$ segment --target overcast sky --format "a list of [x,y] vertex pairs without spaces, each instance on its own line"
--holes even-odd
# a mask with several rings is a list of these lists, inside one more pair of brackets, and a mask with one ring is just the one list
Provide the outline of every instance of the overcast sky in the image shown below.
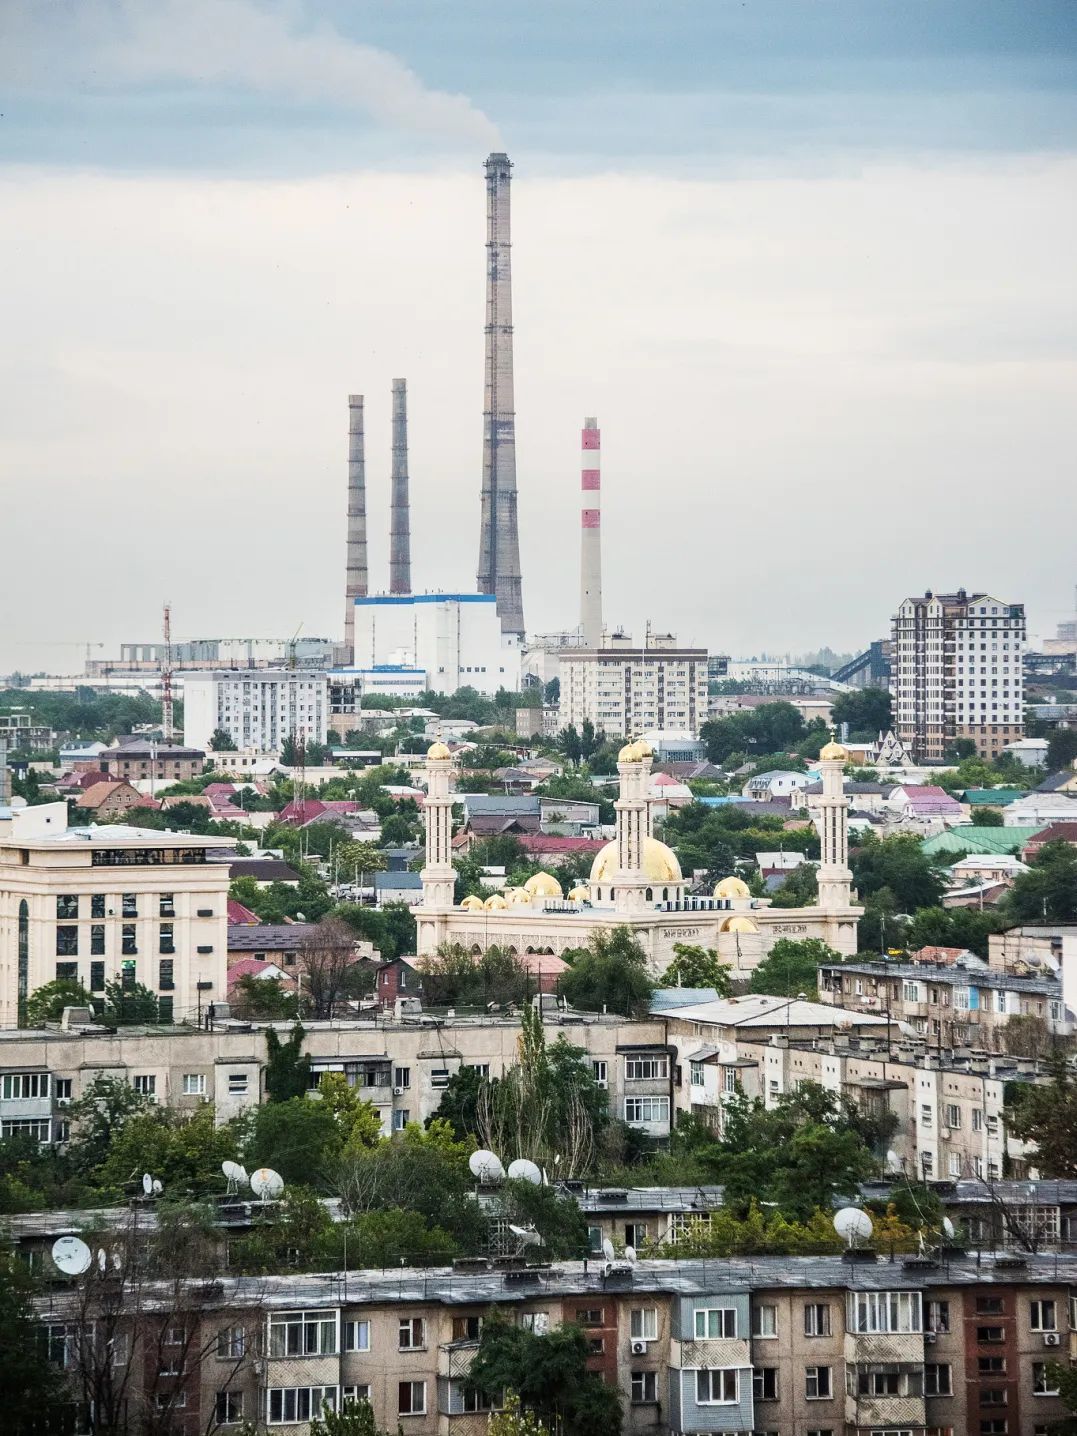
[[525,615],[531,632],[574,625],[578,616],[578,448],[581,417],[597,413],[603,433],[606,619],[640,630],[645,621],[732,654],[858,647],[885,633],[897,599],[927,587],[983,587],[1028,606],[1031,630],[1047,634],[1072,610],[1077,512],[1077,7],[1070,1],[876,0],[540,0],[0,0],[0,462],[4,499],[0,668],[76,670],[87,641],[153,640],[167,596],[179,637],[341,634],[348,392],[366,394],[371,586],[387,581],[390,381],[409,379],[414,585],[472,589],[477,555],[481,453],[485,153],[504,147],[513,159],[518,458]]

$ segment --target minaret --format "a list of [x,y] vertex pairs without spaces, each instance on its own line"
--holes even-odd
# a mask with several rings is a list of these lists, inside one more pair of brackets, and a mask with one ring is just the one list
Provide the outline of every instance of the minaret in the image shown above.
[[487,268],[483,458],[480,546],[477,579],[479,593],[494,594],[503,634],[522,640],[524,635],[517,508],[511,283],[510,206],[511,163],[505,153],[492,153],[485,163],[487,194]]
[[391,495],[390,594],[411,594],[409,482],[408,469],[407,416],[406,379],[394,379],[392,385],[392,460]]
[[442,742],[435,742],[426,753],[427,793],[423,808],[425,828],[425,865],[421,872],[422,894],[422,909],[452,908],[456,875],[452,862],[452,800],[453,761],[449,750]]
[[354,663],[354,598],[367,596],[368,585],[365,486],[365,455],[363,395],[349,395],[349,420],[346,585],[345,643],[347,664]]
[[851,885],[852,875],[848,867],[848,838],[847,817],[849,802],[843,792],[843,769],[849,753],[842,745],[832,741],[821,749],[820,760],[823,792],[816,805],[816,819],[820,835],[821,858],[818,870],[818,906],[831,910],[849,908],[852,903]]
[[645,890],[649,882],[644,867],[644,843],[649,834],[648,789],[652,755],[648,746],[638,743],[629,743],[620,750],[617,764],[620,781],[619,797],[615,803],[618,870],[613,880],[615,909],[627,912],[643,910],[646,906]]
[[596,649],[602,645],[602,622],[601,551],[600,432],[595,417],[585,419],[581,435],[582,462],[581,469],[581,593],[580,620],[581,634],[586,648]]

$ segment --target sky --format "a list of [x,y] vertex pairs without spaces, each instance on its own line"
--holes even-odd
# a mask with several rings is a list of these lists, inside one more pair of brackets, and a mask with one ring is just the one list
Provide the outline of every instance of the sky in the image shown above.
[[1048,636],[1074,605],[1077,423],[1077,7],[1068,0],[902,0],[649,0],[454,0],[0,0],[0,469],[4,499],[0,670],[75,672],[84,658],[157,637],[165,598],[177,637],[342,634],[348,393],[365,394],[371,588],[386,586],[391,379],[408,378],[414,587],[474,587],[481,475],[485,154],[503,148],[512,156],[518,477],[525,615],[532,633],[578,622],[579,425],[593,413],[602,425],[605,618],[639,633],[646,623],[735,656],[866,647],[907,593],[964,586],[1027,604],[1031,632]]

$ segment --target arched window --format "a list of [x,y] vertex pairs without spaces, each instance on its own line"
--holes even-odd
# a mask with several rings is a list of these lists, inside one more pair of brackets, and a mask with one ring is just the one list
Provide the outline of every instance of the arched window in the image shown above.
[[645,897],[648,902],[653,901],[653,892],[652,888],[648,887],[645,891]]
[[662,899],[664,902],[669,901],[669,892],[668,888],[663,888],[662,893]]

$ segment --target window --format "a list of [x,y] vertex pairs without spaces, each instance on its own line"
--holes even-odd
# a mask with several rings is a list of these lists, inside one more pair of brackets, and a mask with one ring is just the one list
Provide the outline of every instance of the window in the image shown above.
[[589,1309],[577,1309],[573,1320],[582,1327],[602,1327],[604,1323],[604,1313],[602,1308],[593,1308]]
[[806,1432],[806,1436],[833,1436],[833,1428],[813,1428]]
[[78,954],[78,927],[74,925],[61,925],[56,927],[56,956],[73,956]]
[[529,1331],[535,1335],[546,1335],[550,1328],[550,1318],[548,1312],[522,1312],[517,1317],[516,1324],[520,1329]]
[[960,1107],[956,1104],[952,1103],[948,1103],[945,1108],[946,1118],[946,1124],[952,1129],[960,1129],[962,1125]]
[[431,1086],[435,1089],[442,1089],[447,1087],[450,1079],[450,1074],[448,1069],[442,1068],[434,1068],[431,1072]]
[[134,924],[124,924],[121,928],[121,950],[123,955],[137,955],[136,927]]
[[72,1368],[76,1363],[78,1348],[79,1330],[76,1324],[49,1324],[45,1329],[45,1335],[47,1358],[52,1364],[65,1368]]
[[690,1083],[692,1086],[701,1087],[705,1086],[705,1071],[703,1063],[692,1061],[690,1064]]
[[657,1373],[653,1371],[631,1371],[631,1400],[632,1404],[653,1403],[657,1402]]
[[227,1327],[217,1332],[216,1353],[218,1359],[238,1361],[244,1357],[246,1350],[246,1330],[241,1327]]
[[1002,1356],[978,1357],[978,1374],[983,1375],[995,1375],[1005,1373],[1006,1369],[1006,1358]]
[[923,1394],[923,1376],[919,1370],[901,1371],[884,1368],[869,1367],[860,1369],[856,1376],[856,1390],[859,1395],[869,1397],[906,1396]]
[[925,1127],[931,1127],[933,1123],[933,1107],[929,1104],[921,1104],[921,1125]]
[[752,1306],[752,1335],[757,1338],[773,1338],[777,1336],[776,1325],[776,1306],[769,1304]]
[[353,1402],[353,1403],[370,1402],[371,1396],[371,1389],[369,1384],[356,1384],[342,1386],[342,1403]]
[[318,1387],[301,1388],[270,1388],[267,1393],[268,1424],[292,1424],[309,1421],[311,1417],[320,1415],[325,1407],[336,1410],[336,1386]]
[[403,1415],[421,1415],[426,1413],[426,1381],[405,1381],[398,1384],[398,1414]]
[[921,1331],[921,1296],[919,1292],[850,1292],[848,1296],[848,1327],[850,1331],[862,1333],[912,1333]]
[[138,913],[137,894],[122,894],[122,917],[137,917]]
[[1002,1407],[1008,1405],[1008,1394],[1005,1388],[981,1389],[980,1404],[986,1406]]
[[58,1101],[70,1100],[72,1096],[73,1079],[67,1078],[56,1078],[54,1084],[54,1095]]
[[1030,1306],[1030,1331],[1057,1331],[1056,1304],[1053,1299],[1040,1299],[1031,1301]]
[[163,954],[171,954],[175,953],[174,932],[174,923],[161,922],[159,930],[159,952]]
[[924,1393],[928,1396],[952,1396],[952,1387],[951,1366],[947,1363],[926,1363],[924,1370]]
[[158,1000],[158,1024],[162,1026],[172,1025],[174,1012],[174,999],[170,996],[161,996]]
[[984,1123],[984,1115],[982,1109],[974,1108],[972,1111],[972,1128],[974,1132],[978,1132],[982,1131]]
[[56,895],[56,919],[77,919],[79,915],[79,900],[77,895],[66,894],[68,895]]
[[182,1084],[183,1095],[205,1096],[207,1087],[205,1074],[197,1073],[188,1073],[183,1075]]
[[159,981],[158,986],[160,991],[170,991],[175,989],[174,974],[174,960],[170,958],[159,960]]
[[658,1329],[658,1313],[656,1308],[633,1308],[630,1313],[630,1335],[632,1339],[653,1341],[657,1339]]
[[410,1067],[404,1066],[398,1066],[394,1068],[393,1083],[394,1087],[405,1089],[410,1088]]
[[625,1057],[625,1079],[629,1081],[656,1080],[663,1080],[668,1078],[669,1072],[669,1058],[664,1056]]
[[978,1326],[976,1339],[979,1344],[1001,1344],[1005,1338],[1004,1328],[1000,1326]]
[[1039,1362],[1032,1362],[1033,1384],[1032,1391],[1033,1395],[1052,1396],[1058,1395],[1059,1389],[1057,1380],[1054,1376],[1049,1374],[1049,1368],[1047,1363]]
[[171,918],[175,917],[174,895],[171,893],[162,893],[159,897],[159,916],[162,918]]
[[105,894],[93,894],[91,897],[91,906],[90,917],[96,919],[106,917],[105,900]]
[[48,1097],[49,1093],[49,1074],[45,1072],[39,1073],[4,1073],[0,1087],[0,1092],[4,1100],[31,1100]]
[[481,1336],[482,1318],[478,1314],[452,1318],[452,1342],[478,1342]]
[[998,1297],[976,1298],[975,1309],[977,1315],[1002,1315],[1004,1310],[1002,1298]]
[[624,1113],[625,1121],[631,1123],[669,1123],[669,1097],[643,1097],[639,1098],[624,1098]]
[[135,1092],[147,1097],[155,1098],[156,1084],[156,1076],[152,1074],[137,1074],[132,1079],[132,1086]]
[[759,1401],[778,1400],[778,1367],[756,1367],[753,1376],[753,1384],[754,1400]]
[[832,1394],[831,1367],[827,1366],[806,1366],[805,1371],[805,1399],[829,1399]]
[[231,1095],[243,1095],[247,1093],[248,1089],[248,1074],[244,1072],[232,1072],[228,1074],[228,1093]]
[[370,1350],[370,1320],[349,1320],[343,1323],[343,1351],[348,1352],[366,1352]]
[[270,1315],[269,1325],[269,1356],[276,1357],[337,1354],[337,1315],[318,1311],[293,1311]]
[[239,1423],[243,1418],[243,1392],[226,1390],[217,1392],[216,1399],[216,1421],[222,1425]]
[[804,1336],[831,1336],[831,1318],[830,1305],[826,1303],[806,1303],[804,1309]]
[[980,1432],[980,1436],[1005,1436],[1008,1431],[1008,1422],[1004,1419],[990,1419],[988,1420],[981,1420],[979,1428]]
[[704,1369],[696,1371],[696,1404],[731,1404],[739,1401],[739,1390],[738,1371],[734,1369]]
[[737,1334],[736,1309],[731,1308],[709,1308],[705,1309],[697,1309],[694,1314],[694,1332],[696,1340],[724,1338],[735,1338]]
[[404,1318],[399,1321],[398,1338],[398,1346],[400,1350],[420,1350],[425,1348],[425,1322],[423,1318]]
[[950,1317],[949,1302],[945,1300],[931,1300],[927,1302],[925,1330],[936,1333],[950,1333]]
[[[105,952],[105,928],[103,924],[92,924],[90,930],[90,950],[91,956],[102,956]],[[99,988],[91,988],[95,991],[103,989],[103,981],[104,963],[91,963],[91,975],[96,971],[100,971],[102,979]]]
[[408,1109],[395,1109],[392,1115],[392,1125],[394,1131],[403,1131],[407,1126],[410,1119],[410,1113]]

